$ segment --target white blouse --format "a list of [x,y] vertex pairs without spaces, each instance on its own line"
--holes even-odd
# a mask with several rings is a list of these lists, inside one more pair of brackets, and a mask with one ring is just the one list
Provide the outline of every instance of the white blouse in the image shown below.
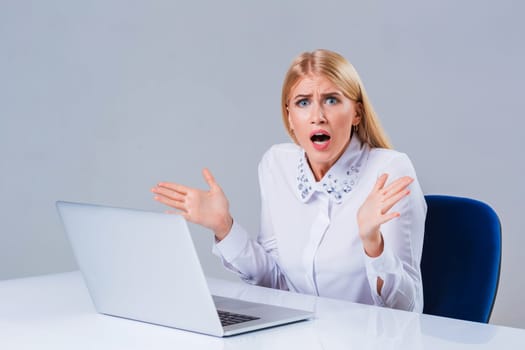
[[[303,293],[401,309],[422,312],[423,300],[420,265],[426,213],[426,203],[411,162],[405,154],[391,150],[369,147],[361,143],[357,137],[353,137],[345,152],[320,181],[316,182],[306,160],[304,150],[293,144],[281,144],[273,146],[265,153],[259,165],[259,178],[262,203],[261,226],[257,240],[252,239],[238,223],[234,222],[230,233],[221,241],[214,245],[214,253],[221,257],[224,265],[249,283]],[[389,174],[388,183],[407,174],[415,179],[409,186],[411,192],[390,210],[400,212],[401,216],[381,225],[384,242],[384,251],[379,257],[371,258],[365,254],[358,232],[357,212],[375,184],[378,177],[385,172]],[[384,280],[381,295],[377,295],[377,276]]]

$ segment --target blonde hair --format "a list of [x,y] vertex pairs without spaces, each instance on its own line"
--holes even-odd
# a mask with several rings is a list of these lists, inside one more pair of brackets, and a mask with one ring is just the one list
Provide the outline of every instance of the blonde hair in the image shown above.
[[392,148],[388,139],[384,131],[370,102],[360,78],[356,70],[344,57],[333,51],[319,49],[312,52],[305,52],[299,55],[292,63],[284,79],[282,90],[282,98],[281,102],[283,122],[288,133],[295,143],[298,143],[296,138],[290,127],[288,117],[288,104],[292,88],[304,77],[310,75],[320,75],[326,77],[339,88],[346,97],[356,102],[360,102],[362,106],[360,112],[361,118],[358,128],[357,135],[362,142],[367,144],[373,148]]

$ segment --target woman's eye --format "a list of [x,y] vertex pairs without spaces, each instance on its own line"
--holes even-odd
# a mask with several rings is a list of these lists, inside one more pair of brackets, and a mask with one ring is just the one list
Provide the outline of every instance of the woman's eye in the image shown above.
[[336,104],[338,103],[338,99],[334,97],[327,97],[325,101],[325,103],[331,105]]
[[298,107],[304,107],[308,106],[310,102],[306,99],[304,99],[297,101],[296,104]]

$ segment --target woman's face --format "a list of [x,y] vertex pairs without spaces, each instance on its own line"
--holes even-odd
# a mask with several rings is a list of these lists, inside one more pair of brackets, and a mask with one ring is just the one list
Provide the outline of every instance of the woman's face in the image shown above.
[[317,180],[321,179],[324,175],[343,153],[349,143],[352,125],[359,123],[361,116],[361,104],[345,97],[341,90],[326,77],[319,75],[310,75],[303,78],[291,89],[288,107],[288,117],[290,126],[299,144],[306,152],[312,170]]

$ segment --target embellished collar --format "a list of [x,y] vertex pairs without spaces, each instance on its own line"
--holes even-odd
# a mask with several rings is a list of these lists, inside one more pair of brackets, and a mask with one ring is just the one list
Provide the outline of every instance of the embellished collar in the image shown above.
[[358,137],[352,137],[351,141],[342,155],[318,183],[316,182],[307,160],[306,153],[303,151],[299,160],[298,167],[296,189],[299,199],[303,202],[307,202],[316,191],[328,193],[329,198],[333,199],[336,203],[341,204],[343,200],[354,188],[358,182],[361,170],[365,163],[368,157],[369,149],[367,145],[362,144]]

